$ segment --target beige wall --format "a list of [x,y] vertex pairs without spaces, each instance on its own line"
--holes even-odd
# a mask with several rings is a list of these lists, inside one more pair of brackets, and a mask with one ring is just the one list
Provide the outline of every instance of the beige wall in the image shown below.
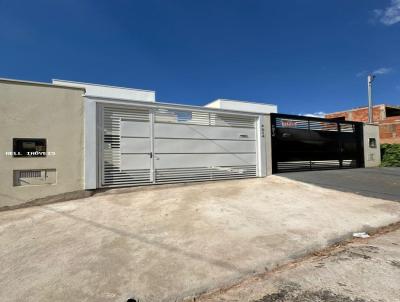
[[[0,207],[18,205],[39,198],[83,189],[84,155],[83,102],[83,90],[24,82],[0,80],[0,119],[1,123],[0,140]],[[55,152],[56,156],[49,156],[41,158],[17,158],[5,154],[12,151],[13,138],[47,138],[47,152]],[[13,186],[13,170],[19,169],[56,169],[57,175],[57,184],[18,186]]]
[[[364,141],[364,159],[365,167],[378,167],[381,163],[380,144],[379,129],[379,125],[365,124],[362,126],[364,127],[363,131]],[[371,138],[375,138],[376,140],[376,148],[371,148],[369,145],[369,139]]]

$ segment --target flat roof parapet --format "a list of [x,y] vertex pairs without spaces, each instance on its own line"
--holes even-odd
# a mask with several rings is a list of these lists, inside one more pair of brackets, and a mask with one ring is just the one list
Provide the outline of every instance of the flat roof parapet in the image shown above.
[[77,87],[84,88],[86,92],[85,96],[99,97],[108,98],[115,98],[134,101],[155,102],[155,91],[145,90],[140,89],[119,87],[88,83],[70,81],[53,79],[52,82],[53,84],[67,87]]
[[237,111],[247,112],[260,113],[262,114],[277,113],[277,105],[255,102],[241,101],[237,100],[223,99],[218,99],[205,105],[204,107],[221,109]]

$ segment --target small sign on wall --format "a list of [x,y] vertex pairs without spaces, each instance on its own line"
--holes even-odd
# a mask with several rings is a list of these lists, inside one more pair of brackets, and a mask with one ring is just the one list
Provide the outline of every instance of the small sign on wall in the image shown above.
[[13,138],[13,157],[46,157],[47,155],[46,151],[47,147],[47,144],[46,139],[38,138]]

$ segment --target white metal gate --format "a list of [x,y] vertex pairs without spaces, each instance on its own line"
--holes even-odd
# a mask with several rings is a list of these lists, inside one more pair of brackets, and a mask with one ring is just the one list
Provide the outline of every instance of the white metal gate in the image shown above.
[[257,177],[257,145],[256,122],[257,117],[253,116],[203,111],[180,110],[169,108],[145,108],[130,106],[100,105],[100,111],[102,124],[100,154],[100,187],[121,186],[160,183],[187,182],[192,181]]

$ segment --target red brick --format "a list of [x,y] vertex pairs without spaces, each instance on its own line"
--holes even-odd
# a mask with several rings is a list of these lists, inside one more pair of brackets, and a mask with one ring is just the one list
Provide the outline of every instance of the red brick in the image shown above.
[[[380,130],[380,135],[381,143],[400,143],[400,116],[395,116],[386,118],[385,105],[377,105],[373,107],[373,120],[375,124],[379,124]],[[345,117],[345,120],[354,121],[364,122],[368,122],[368,108],[366,107],[345,111],[332,113],[325,115],[326,118],[334,118]]]

